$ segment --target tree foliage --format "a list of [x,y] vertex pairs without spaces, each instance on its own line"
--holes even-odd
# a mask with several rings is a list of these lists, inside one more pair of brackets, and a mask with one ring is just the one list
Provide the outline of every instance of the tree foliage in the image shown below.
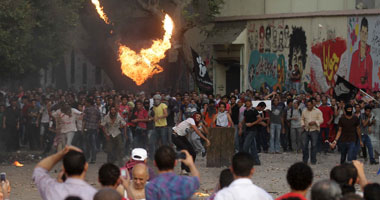
[[3,78],[17,78],[21,79],[25,76],[49,65],[56,65],[63,55],[65,51],[70,44],[70,39],[69,34],[79,22],[79,9],[82,6],[83,0],[0,0],[0,76]]

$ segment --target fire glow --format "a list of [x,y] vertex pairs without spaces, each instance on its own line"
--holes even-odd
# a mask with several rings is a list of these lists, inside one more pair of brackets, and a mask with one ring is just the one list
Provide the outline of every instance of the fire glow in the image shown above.
[[104,7],[100,6],[100,4],[99,0],[91,0],[92,4],[94,4],[97,11],[101,19],[102,18],[105,22],[105,23],[109,24],[109,20],[107,16],[105,14],[103,10],[103,8]]
[[18,167],[22,167],[25,166],[18,161],[15,161],[13,164],[14,166]]
[[[158,64],[165,56],[166,51],[171,48],[171,44],[170,40],[172,36],[174,25],[173,21],[167,13],[163,21],[163,26],[165,33],[162,39],[154,40],[150,48],[142,49],[137,53],[125,45],[119,44],[119,48],[118,53],[119,57],[118,59],[121,63],[121,67],[122,73],[130,78],[139,86],[143,84],[146,80],[156,74],[163,72],[163,68]],[[100,4],[98,0],[92,0],[100,17],[107,23],[108,19],[104,13]]]

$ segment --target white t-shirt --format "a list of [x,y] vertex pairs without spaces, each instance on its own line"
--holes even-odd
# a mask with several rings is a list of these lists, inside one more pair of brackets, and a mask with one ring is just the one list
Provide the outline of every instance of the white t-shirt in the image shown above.
[[186,136],[188,132],[186,130],[190,128],[191,128],[192,125],[196,125],[194,120],[193,118],[189,118],[183,121],[179,124],[177,126],[173,127],[173,131],[179,135],[180,136]]
[[60,123],[61,124],[60,129],[61,127],[60,132],[62,133],[77,132],[76,119],[83,113],[77,110],[78,109],[71,108],[71,116],[65,115],[67,114],[62,113],[60,109],[52,113],[52,116],[57,119]]
[[218,191],[215,197],[215,200],[251,200],[255,199],[262,200],[273,200],[273,198],[266,191],[259,187],[253,184],[251,180],[247,178],[241,178],[234,180],[228,187]]

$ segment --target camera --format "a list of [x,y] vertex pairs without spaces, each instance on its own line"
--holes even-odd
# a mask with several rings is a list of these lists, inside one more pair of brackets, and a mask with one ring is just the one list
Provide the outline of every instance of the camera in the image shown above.
[[178,152],[176,155],[176,159],[180,159],[185,160],[186,158],[186,154],[182,152]]
[[6,181],[6,174],[7,173],[4,172],[0,173],[0,182]]

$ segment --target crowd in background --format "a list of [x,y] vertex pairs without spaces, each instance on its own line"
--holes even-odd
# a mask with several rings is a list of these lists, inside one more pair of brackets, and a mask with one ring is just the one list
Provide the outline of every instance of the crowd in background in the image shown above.
[[[378,164],[373,146],[378,146],[379,140],[375,130],[376,119],[372,110],[378,108],[379,92],[373,93],[374,99],[368,100],[358,95],[356,99],[346,100],[338,100],[328,95],[315,93],[297,93],[295,89],[282,93],[265,89],[261,91],[249,90],[241,93],[237,90],[226,96],[189,92],[170,94],[163,92],[156,92],[149,95],[143,92],[135,94],[123,91],[108,90],[68,91],[49,89],[24,90],[20,88],[17,92],[3,90],[0,94],[0,117],[2,125],[0,134],[2,145],[7,152],[17,151],[22,148],[42,152],[41,157],[45,157],[36,167],[33,176],[43,199],[52,199],[43,195],[68,195],[64,193],[50,193],[66,187],[76,181],[63,181],[52,184],[54,179],[46,179],[48,172],[59,161],[63,159],[65,176],[83,179],[88,167],[88,163],[95,163],[97,153],[104,150],[107,154],[107,163],[116,167],[125,167],[132,177],[129,181],[136,181],[134,186],[149,199],[189,199],[199,187],[199,174],[194,163],[197,156],[204,157],[207,153],[207,147],[212,145],[207,136],[211,127],[219,127],[234,128],[234,147],[235,155],[232,160],[232,169],[221,173],[221,177],[231,177],[230,186],[221,180],[219,187],[223,184],[226,188],[215,194],[211,199],[244,199],[239,191],[243,192],[254,199],[272,199],[264,190],[252,184],[248,179],[253,175],[253,165],[261,165],[259,153],[280,154],[288,151],[296,156],[302,152],[303,162],[289,169],[287,178],[293,193],[301,194],[296,197],[302,200],[312,183],[312,173],[307,164],[317,164],[317,153],[322,157],[328,153],[341,152],[341,168],[331,170],[331,181],[325,181],[314,185],[316,193],[311,199],[327,199],[314,197],[322,195],[337,195],[332,199],[339,199],[343,194],[356,191],[353,187],[357,179],[363,190],[367,184],[361,164],[355,161],[359,155],[365,158],[369,157],[369,164]],[[133,193],[126,182],[120,178],[120,170],[116,169],[114,176],[114,183],[107,183],[116,189],[122,186],[120,194],[131,199],[138,199],[122,194]],[[145,166],[140,166],[134,176],[134,167],[146,163],[147,159],[154,160],[160,173],[156,178]],[[97,191],[90,187],[85,189],[88,193],[83,195],[81,189],[73,187],[72,191],[84,199],[94,196]],[[172,172],[178,158],[181,162],[181,174],[196,177],[191,179],[176,175]],[[171,194],[169,187],[175,188],[182,193]],[[151,175],[149,184],[145,185],[148,178],[147,173]],[[140,175],[145,178],[138,178],[140,182],[133,178]],[[187,189],[177,186],[189,184]],[[378,184],[371,189],[378,192]],[[296,173],[294,180],[289,173]],[[68,170],[76,167],[80,170]],[[184,155],[178,156],[180,150]],[[298,171],[305,172],[297,175]]]

